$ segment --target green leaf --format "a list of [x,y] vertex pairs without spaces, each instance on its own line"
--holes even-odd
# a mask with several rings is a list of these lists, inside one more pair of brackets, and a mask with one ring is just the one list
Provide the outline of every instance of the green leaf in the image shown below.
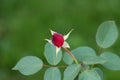
[[73,50],[72,51],[73,54],[79,62],[83,61],[84,57],[87,56],[96,56],[96,54],[94,50],[92,48],[88,47],[79,47]]
[[64,77],[63,80],[74,80],[77,75],[79,72],[81,68],[82,67],[78,64],[73,64],[69,66],[65,69],[64,73]]
[[18,62],[14,68],[11,69],[14,70],[18,70],[24,75],[31,75],[39,71],[40,69],[41,71],[41,69],[43,65],[43,64],[42,60],[34,56],[28,56],[24,57],[18,61]]
[[100,75],[101,79],[102,80],[104,79],[103,75],[103,71],[99,68],[92,68]]
[[79,79],[77,80],[101,80],[100,76],[99,75],[96,71],[92,70],[87,70],[83,72],[79,75]]
[[107,62],[103,64],[102,65],[108,69],[113,70],[120,70],[120,60],[119,56],[118,56],[115,54],[111,52],[105,52],[100,55],[100,56],[104,58],[104,60],[105,58]]
[[106,21],[102,23],[99,27],[97,31],[96,37],[96,41],[99,46],[103,48],[107,48],[113,45],[114,43],[118,37],[118,31],[116,25],[114,21]]
[[44,80],[61,80],[61,74],[59,69],[55,67],[50,67],[52,68],[49,68],[45,71]]
[[63,58],[63,60],[66,64],[71,65],[73,63],[73,59],[72,58],[68,53],[64,53]]
[[48,63],[52,65],[56,65],[61,61],[62,57],[62,51],[60,50],[56,56],[56,47],[49,43],[48,42],[45,46],[45,50],[44,54],[46,59],[47,59]]
[[86,64],[102,64],[106,62],[107,61],[103,58],[98,56],[85,56],[83,59],[83,63]]

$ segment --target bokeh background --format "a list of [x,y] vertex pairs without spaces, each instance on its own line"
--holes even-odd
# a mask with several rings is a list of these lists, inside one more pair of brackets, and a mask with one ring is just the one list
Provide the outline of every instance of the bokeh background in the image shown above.
[[[67,41],[68,41],[71,46],[71,50],[77,47],[82,46],[89,46],[93,48],[97,51],[98,47],[95,40],[96,31],[98,27],[103,21],[110,20],[115,20],[116,23],[120,33],[120,0],[0,0],[0,80],[43,80],[43,77],[45,69],[31,76],[25,76],[21,74],[17,71],[12,71],[11,68],[16,64],[18,60],[24,56],[31,55],[37,56],[42,59],[46,63],[47,63],[43,54],[44,52],[44,46],[46,42],[44,39],[46,38],[50,38],[50,33],[49,29],[51,29],[60,33],[65,34],[69,31],[69,30],[74,29],[74,30]],[[120,71],[111,71],[106,69],[101,66],[100,66],[104,72],[105,80],[120,80]],[[108,49],[104,49],[104,50],[108,50],[113,52],[120,56],[120,35],[119,38],[116,43],[112,47]]]

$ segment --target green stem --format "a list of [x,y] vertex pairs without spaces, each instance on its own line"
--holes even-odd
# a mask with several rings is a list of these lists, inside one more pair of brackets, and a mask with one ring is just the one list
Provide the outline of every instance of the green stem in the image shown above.
[[62,68],[66,68],[68,66],[61,66],[49,65],[43,64],[44,67],[55,67]]
[[76,64],[79,64],[77,60],[71,52],[66,48],[63,49],[72,57]]
[[[102,48],[100,46],[98,50],[98,54],[99,56],[102,50]],[[95,66],[93,65],[95,64],[91,65],[91,69]]]
[[102,48],[100,46],[98,50],[98,54],[99,56],[102,50]]

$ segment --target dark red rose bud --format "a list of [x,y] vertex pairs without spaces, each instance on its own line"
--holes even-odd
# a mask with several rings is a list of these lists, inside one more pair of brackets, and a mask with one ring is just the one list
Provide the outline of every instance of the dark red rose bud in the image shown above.
[[54,33],[52,36],[52,42],[55,46],[59,48],[62,47],[63,43],[64,43],[64,39],[63,35],[58,33]]

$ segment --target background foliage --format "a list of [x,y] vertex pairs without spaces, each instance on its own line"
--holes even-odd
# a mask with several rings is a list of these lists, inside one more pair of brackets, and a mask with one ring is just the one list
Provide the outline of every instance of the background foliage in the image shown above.
[[[51,36],[49,30],[50,29],[52,29],[56,31],[64,34],[66,33],[73,28],[74,30],[70,36],[68,40],[68,41],[71,46],[71,50],[79,46],[90,46],[96,49],[96,51],[98,50],[98,46],[96,45],[95,36],[98,27],[101,22],[108,20],[115,20],[118,27],[120,33],[120,27],[119,29],[120,23],[120,10],[119,12],[120,4],[120,0],[0,0],[0,80],[42,80],[43,78],[43,73],[46,68],[43,70],[34,75],[30,76],[24,76],[20,74],[20,73],[16,71],[12,71],[11,69],[21,57],[28,55],[38,56],[39,57],[43,60],[45,60],[45,57],[43,56],[44,46],[46,42],[47,41],[44,41],[45,38],[49,38]],[[105,72],[105,80],[119,80],[120,78],[119,76],[120,72],[118,71],[110,71],[105,69],[101,66]],[[120,41],[120,35],[119,38],[115,44],[108,50],[117,53],[120,57],[120,51],[119,47]],[[59,63],[61,64],[59,65],[63,64],[65,63]]]

